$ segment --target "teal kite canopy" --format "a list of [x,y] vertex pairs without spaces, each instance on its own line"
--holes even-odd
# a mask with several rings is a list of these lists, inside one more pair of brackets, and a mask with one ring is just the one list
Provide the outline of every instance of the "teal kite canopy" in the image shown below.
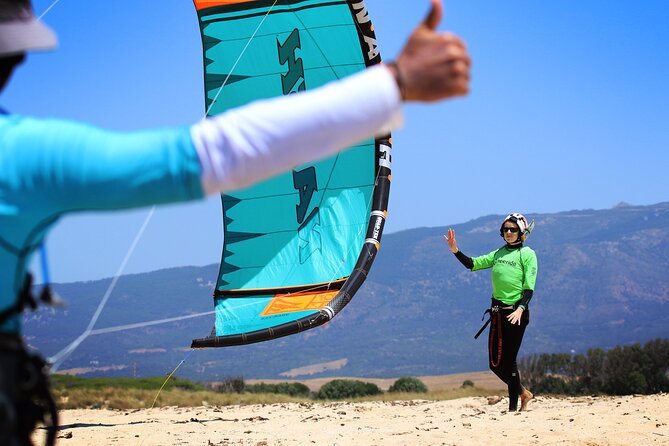
[[[210,336],[192,341],[193,348],[226,346],[254,343],[292,334],[324,324],[340,312],[363,283],[377,254],[387,212],[391,167],[390,134],[382,138],[367,140],[326,160],[302,166],[249,188],[222,195],[224,242],[220,269],[214,294],[215,326]],[[328,82],[342,78],[381,62],[372,25],[364,2],[314,0],[246,1],[195,0],[203,43],[205,96],[208,115],[215,115],[254,100],[295,93],[316,88]]]

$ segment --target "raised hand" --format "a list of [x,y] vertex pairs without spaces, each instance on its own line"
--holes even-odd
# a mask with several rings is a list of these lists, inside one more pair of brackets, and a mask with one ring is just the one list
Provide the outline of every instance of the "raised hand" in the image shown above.
[[444,236],[444,238],[448,245],[450,250],[454,254],[458,252],[458,249],[455,237],[455,231],[452,229],[448,229],[447,233],[448,234]]

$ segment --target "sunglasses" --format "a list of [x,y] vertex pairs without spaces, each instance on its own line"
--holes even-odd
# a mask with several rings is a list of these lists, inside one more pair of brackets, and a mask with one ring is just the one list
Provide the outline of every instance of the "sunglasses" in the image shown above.
[[503,232],[519,233],[519,229],[517,228],[503,227]]

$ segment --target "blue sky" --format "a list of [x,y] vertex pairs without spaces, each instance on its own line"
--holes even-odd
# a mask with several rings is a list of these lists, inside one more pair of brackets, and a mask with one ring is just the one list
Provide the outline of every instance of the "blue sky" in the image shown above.
[[[669,2],[618,0],[515,1],[511,2],[459,0],[446,2],[446,16],[440,29],[454,31],[466,40],[473,60],[472,93],[466,98],[433,105],[410,105],[405,108],[406,127],[394,133],[393,181],[386,233],[417,227],[453,225],[484,215],[518,211],[529,214],[589,208],[609,208],[622,201],[641,205],[668,201],[669,124]],[[0,98],[1,105],[16,113],[74,119],[117,130],[192,124],[204,115],[201,50],[195,12],[190,0],[100,1],[60,0],[43,18],[59,34],[60,46],[55,52],[31,55]],[[59,282],[87,280],[113,276],[147,215],[148,209],[131,212],[75,215],[64,219],[49,238],[52,281]],[[126,268],[126,273],[149,271],[170,266],[203,265],[218,262],[222,245],[220,204],[216,197],[201,203],[163,207],[156,212]],[[397,55],[412,28],[423,18],[428,6],[427,0],[366,0],[385,60]],[[45,11],[54,1],[35,0],[36,13]]]

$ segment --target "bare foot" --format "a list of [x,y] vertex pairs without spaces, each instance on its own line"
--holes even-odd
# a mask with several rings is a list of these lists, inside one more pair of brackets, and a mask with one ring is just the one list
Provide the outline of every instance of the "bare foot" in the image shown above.
[[529,403],[534,397],[534,396],[530,391],[523,387],[520,396],[521,402],[521,406],[520,411],[524,411],[526,410]]

